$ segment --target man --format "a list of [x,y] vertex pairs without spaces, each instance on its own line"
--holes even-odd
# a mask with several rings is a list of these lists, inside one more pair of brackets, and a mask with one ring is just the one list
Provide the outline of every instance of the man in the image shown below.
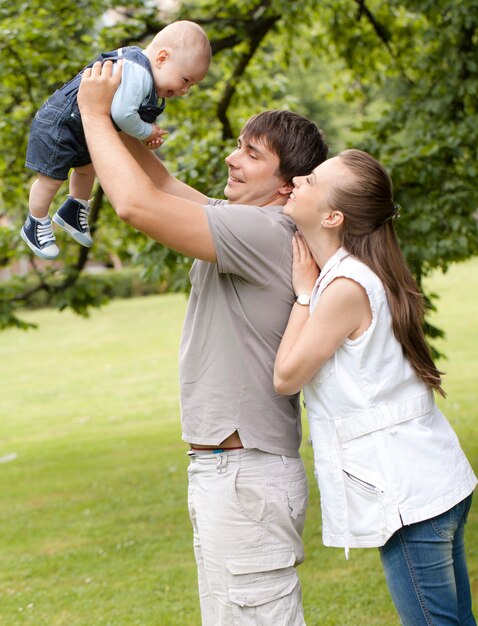
[[181,415],[184,440],[190,444],[189,509],[194,531],[194,547],[197,563],[203,626],[243,624],[303,626],[301,590],[295,566],[304,559],[301,537],[308,494],[305,472],[299,455],[301,428],[298,396],[278,397],[273,388],[273,361],[295,297],[291,283],[291,240],[295,227],[281,212],[293,187],[292,177],[307,174],[326,157],[327,149],[320,130],[306,118],[287,111],[269,111],[253,117],[244,126],[235,151],[225,159],[230,173],[224,193],[230,202],[212,200],[171,176],[158,159],[135,140],[117,135],[109,116],[109,106],[121,72],[113,77],[109,62],[85,72],[78,98],[88,145],[96,172],[119,218],[163,244],[196,259],[191,271],[192,286],[180,350]]

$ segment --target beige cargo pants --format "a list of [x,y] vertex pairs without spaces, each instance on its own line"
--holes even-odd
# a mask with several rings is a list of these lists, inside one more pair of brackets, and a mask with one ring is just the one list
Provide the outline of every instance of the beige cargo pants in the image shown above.
[[301,537],[308,498],[307,480],[301,459],[242,449],[215,454],[210,452],[190,453],[188,505],[194,532],[194,548],[198,569],[198,583],[203,626],[304,626],[300,584],[295,566],[305,559]]

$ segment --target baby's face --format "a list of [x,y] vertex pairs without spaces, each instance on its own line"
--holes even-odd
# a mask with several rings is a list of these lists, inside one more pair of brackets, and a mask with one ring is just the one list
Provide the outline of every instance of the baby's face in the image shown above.
[[197,84],[205,77],[208,67],[208,61],[194,58],[194,55],[185,53],[181,54],[176,51],[172,51],[170,55],[163,61],[157,62],[153,68],[153,72],[155,87],[158,97],[165,98],[170,98],[174,96],[183,96],[187,94],[191,86]]

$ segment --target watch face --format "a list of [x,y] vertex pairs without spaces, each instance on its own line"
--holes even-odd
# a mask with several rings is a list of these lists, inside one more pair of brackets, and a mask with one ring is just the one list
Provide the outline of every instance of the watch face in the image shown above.
[[310,296],[309,296],[305,294],[301,294],[297,296],[297,302],[302,305],[309,305],[310,303]]

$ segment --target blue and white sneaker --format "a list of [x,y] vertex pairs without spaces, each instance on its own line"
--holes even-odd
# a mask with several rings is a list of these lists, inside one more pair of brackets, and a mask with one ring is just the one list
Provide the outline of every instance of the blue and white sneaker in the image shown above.
[[43,223],[29,215],[26,220],[21,230],[21,237],[34,253],[42,259],[51,260],[58,256],[59,250],[55,242],[55,237],[53,232],[51,220]]
[[89,207],[85,207],[79,202],[70,196],[66,200],[52,218],[52,221],[64,230],[76,241],[80,244],[86,247],[91,247],[93,243],[88,223]]

